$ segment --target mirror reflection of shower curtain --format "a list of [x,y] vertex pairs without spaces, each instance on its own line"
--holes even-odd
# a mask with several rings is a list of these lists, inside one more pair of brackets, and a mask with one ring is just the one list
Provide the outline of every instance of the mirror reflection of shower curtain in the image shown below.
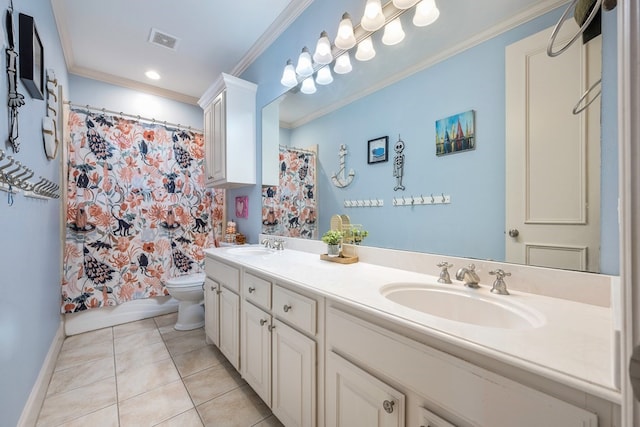
[[262,234],[313,239],[318,239],[317,224],[317,144],[312,147],[303,149],[285,146],[279,146],[279,186],[264,186],[262,192]]
[[62,313],[69,313],[100,307],[117,305],[130,300],[168,295],[164,283],[168,277],[201,271],[204,267],[204,248],[214,246],[212,228],[222,222],[224,190],[210,190],[205,187],[204,164],[204,139],[202,134],[85,110],[73,108],[68,117],[66,180],[66,235],[64,251],[62,286]]

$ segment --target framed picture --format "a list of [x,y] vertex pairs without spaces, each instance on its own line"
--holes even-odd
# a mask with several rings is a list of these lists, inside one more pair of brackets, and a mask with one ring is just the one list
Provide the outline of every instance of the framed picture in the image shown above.
[[235,207],[236,217],[241,218],[248,218],[248,196],[237,196],[235,199]]
[[37,99],[44,99],[45,78],[44,63],[44,53],[43,46],[36,28],[33,17],[20,13],[19,18],[19,63],[20,77],[31,97]]
[[466,112],[457,114],[437,121],[435,123],[435,128],[436,134],[435,138],[436,148],[436,155],[439,156],[475,149],[476,145],[475,138],[475,111],[471,110]]
[[368,164],[370,164],[388,161],[388,136],[384,136],[368,141],[368,151],[367,158]]

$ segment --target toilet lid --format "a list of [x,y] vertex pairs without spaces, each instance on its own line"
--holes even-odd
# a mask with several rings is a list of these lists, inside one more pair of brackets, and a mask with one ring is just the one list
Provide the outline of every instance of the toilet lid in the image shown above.
[[172,278],[165,283],[169,286],[190,286],[204,283],[205,277],[205,273],[194,273],[196,274],[185,275]]

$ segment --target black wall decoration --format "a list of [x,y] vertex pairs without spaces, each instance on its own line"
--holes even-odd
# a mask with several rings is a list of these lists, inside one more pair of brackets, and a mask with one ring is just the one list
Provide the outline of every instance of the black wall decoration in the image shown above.
[[44,69],[44,52],[42,44],[35,25],[33,17],[20,13],[19,16],[19,63],[20,77],[31,97],[37,99],[44,99],[45,72]]

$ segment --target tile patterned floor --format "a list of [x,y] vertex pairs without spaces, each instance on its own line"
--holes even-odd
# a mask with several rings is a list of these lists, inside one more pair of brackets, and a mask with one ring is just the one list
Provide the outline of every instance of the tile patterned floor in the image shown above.
[[175,313],[72,336],[65,339],[38,418],[37,427],[74,427],[78,426],[109,427],[177,426],[182,427],[278,427],[283,425],[270,413],[268,408],[215,347],[206,344],[203,329],[188,331],[177,331],[172,328],[178,316]]

